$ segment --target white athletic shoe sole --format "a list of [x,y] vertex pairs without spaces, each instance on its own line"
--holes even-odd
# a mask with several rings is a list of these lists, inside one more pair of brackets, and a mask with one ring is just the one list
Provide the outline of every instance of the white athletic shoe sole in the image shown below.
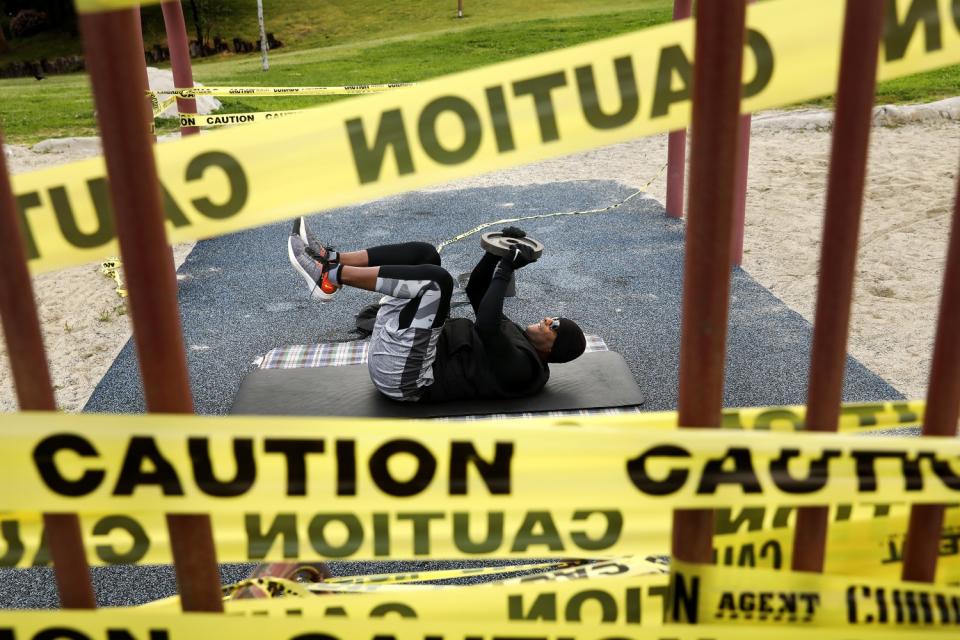
[[320,286],[299,263],[293,249],[290,237],[288,237],[288,258],[291,264],[294,268],[304,279],[310,291],[311,298],[324,303],[330,302],[333,298],[335,294],[328,294],[323,291]]

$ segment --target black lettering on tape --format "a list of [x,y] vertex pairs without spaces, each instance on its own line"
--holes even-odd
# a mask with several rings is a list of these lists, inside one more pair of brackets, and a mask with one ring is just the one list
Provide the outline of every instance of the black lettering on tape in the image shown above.
[[358,117],[345,122],[353,154],[355,166],[360,184],[364,184],[378,180],[382,169],[387,150],[392,148],[396,160],[398,173],[402,176],[414,172],[414,166],[401,111],[396,108],[383,113],[379,122],[376,135],[372,145],[368,145],[362,120]]
[[75,247],[82,248],[91,248],[101,246],[109,242],[115,236],[106,179],[101,177],[87,181],[87,188],[96,213],[96,227],[89,234],[82,231],[77,223],[73,209],[64,187],[54,187],[49,190],[49,195],[56,219],[65,240]]
[[[399,497],[408,497],[418,494],[428,487],[435,474],[437,466],[436,460],[430,451],[423,445],[411,439],[396,439],[388,442],[378,447],[371,456],[369,462],[369,468],[370,474],[376,485],[387,494]],[[416,471],[410,479],[401,482],[392,476],[389,467],[390,458],[397,454],[408,454],[417,459]]]
[[[739,447],[730,447],[722,458],[708,460],[704,466],[703,475],[697,489],[697,494],[714,494],[719,484],[740,484],[744,493],[761,493],[762,489],[753,467],[750,449]],[[727,460],[733,461],[733,469],[727,471],[724,467]]]
[[448,489],[450,495],[468,495],[467,484],[468,465],[472,463],[485,483],[490,493],[496,495],[509,495],[511,491],[511,467],[514,445],[510,442],[496,442],[492,460],[486,460],[480,456],[472,442],[466,441],[451,441],[451,448],[449,484]]
[[515,144],[506,106],[504,92],[502,86],[494,86],[486,89],[486,95],[498,151],[502,153],[515,150]]
[[[954,491],[960,491],[960,477],[954,471],[948,461],[937,458],[934,454],[929,454],[933,460],[932,464],[934,472],[944,484],[948,488]],[[922,482],[921,485],[917,490],[922,490]]]
[[246,493],[254,483],[256,476],[256,468],[253,451],[253,440],[249,438],[233,438],[233,449],[234,465],[236,470],[233,478],[227,481],[221,481],[216,478],[210,453],[208,438],[188,438],[188,449],[192,464],[195,481],[199,489],[208,495],[219,497],[234,497]]
[[[890,62],[902,59],[917,29],[918,24],[922,22],[925,51],[929,53],[942,48],[942,38],[938,0],[911,0],[903,22],[899,21],[897,7],[901,3],[896,0],[886,0],[885,8],[884,43],[885,61]],[[955,21],[957,18],[957,4],[955,0],[953,5]]]
[[[169,496],[180,496],[184,495],[183,489],[174,467],[161,453],[152,437],[144,436],[132,436],[130,440],[113,494],[120,496],[130,496],[139,485],[155,485],[159,486],[163,494]],[[148,463],[153,468],[144,468],[144,463]]]
[[525,551],[531,546],[542,545],[551,551],[563,551],[564,547],[558,530],[549,511],[530,511],[526,515],[515,537],[511,550],[512,552]]
[[508,595],[508,620],[514,620],[531,621],[535,620],[552,621],[557,621],[557,597],[555,593],[545,592],[536,595],[534,600],[526,611],[524,610],[523,599],[523,595]]
[[412,521],[413,531],[413,551],[414,555],[430,555],[430,520],[442,520],[446,515],[441,512],[428,512],[426,513],[397,513],[397,521],[408,520]]
[[841,457],[841,451],[825,449],[819,458],[814,459],[809,461],[809,471],[806,477],[801,479],[796,478],[789,472],[789,463],[792,458],[798,458],[802,455],[799,449],[787,448],[781,450],[781,455],[771,461],[770,470],[773,481],[778,488],[786,493],[795,494],[805,494],[823,490],[829,478],[828,469],[829,459]]
[[514,82],[513,86],[514,94],[517,98],[524,95],[532,95],[537,115],[541,139],[544,143],[559,140],[559,134],[555,111],[552,100],[552,91],[567,84],[565,73],[561,71],[554,73]]
[[775,64],[773,50],[767,38],[761,33],[753,29],[747,29],[747,46],[754,56],[756,69],[755,75],[743,88],[743,98],[749,98],[757,95],[767,87],[773,75]]
[[373,532],[374,536],[373,540],[375,556],[390,556],[390,532],[389,515],[385,513],[373,513]]
[[175,227],[179,227],[188,226],[190,223],[182,210],[165,186],[161,182],[161,191],[165,218]]
[[[418,132],[421,146],[430,158],[439,164],[448,165],[461,164],[473,157],[481,144],[482,138],[482,127],[478,113],[471,104],[462,98],[454,96],[442,96],[431,101],[423,108],[418,121]],[[442,145],[437,134],[437,121],[443,113],[451,113],[456,115],[463,129],[463,140],[459,147],[447,148]]]
[[589,65],[577,67],[575,71],[581,106],[585,118],[590,125],[597,129],[610,129],[626,126],[636,117],[639,110],[639,95],[631,56],[624,56],[614,60],[614,64],[619,93],[619,107],[614,113],[605,113],[601,107],[599,97],[597,93],[593,67]]
[[22,559],[25,553],[24,543],[21,538],[20,531],[20,524],[18,520],[4,520],[0,522],[0,536],[3,540],[5,545],[5,550],[2,556],[0,556],[0,567],[16,567]]
[[88,636],[80,631],[66,627],[50,627],[40,631],[33,635],[33,640],[90,640]]
[[130,536],[131,542],[129,549],[125,552],[117,551],[116,547],[104,544],[95,546],[95,550],[99,558],[107,564],[135,564],[144,558],[150,549],[150,540],[144,528],[134,519],[125,515],[110,515],[102,518],[96,522],[92,531],[93,536],[106,536],[118,529],[122,530]]
[[672,445],[658,445],[652,447],[642,454],[628,461],[627,470],[629,476],[634,485],[642,492],[651,495],[661,496],[671,494],[680,490],[689,476],[689,472],[684,469],[671,469],[663,480],[655,480],[647,473],[646,466],[648,459],[660,457],[677,458],[690,458],[691,454],[685,449]]
[[38,192],[29,192],[15,196],[15,202],[20,220],[20,228],[28,260],[32,260],[38,258],[39,254],[27,216],[28,209],[42,206],[41,200]]
[[762,530],[766,511],[765,507],[745,507],[738,510],[735,518],[733,515],[733,510],[729,508],[721,508],[715,509],[715,518],[714,533],[718,535],[738,533],[741,529],[743,524],[746,523],[746,531],[753,531]]
[[264,441],[264,452],[269,453],[279,453],[285,456],[287,472],[287,484],[286,495],[291,496],[306,496],[307,476],[306,457],[310,454],[320,454],[326,451],[323,440],[305,439],[267,438]]
[[[142,636],[138,637],[134,636],[131,632],[125,629],[107,629],[107,640],[142,640]],[[169,640],[169,635],[167,630],[156,630],[152,629],[148,632],[149,636],[149,640]]]
[[[673,104],[690,100],[692,93],[692,64],[680,45],[672,45],[663,48],[660,53],[657,71],[651,118],[665,117]],[[678,74],[683,85],[678,89],[673,88],[674,74]]]
[[97,489],[105,477],[105,472],[101,470],[85,470],[77,480],[66,479],[57,468],[54,458],[58,452],[66,450],[85,458],[99,458],[99,453],[90,442],[81,436],[73,434],[55,434],[44,438],[35,448],[33,452],[34,463],[41,478],[50,490],[61,495],[73,497],[86,495]]
[[783,421],[787,422],[792,430],[798,431],[804,429],[804,421],[798,413],[790,409],[784,408],[770,408],[759,413],[754,422],[754,430],[770,430],[776,422]]
[[266,533],[262,533],[261,514],[257,513],[246,513],[244,517],[245,530],[247,541],[247,557],[251,560],[260,560],[266,558],[277,538],[282,536],[283,542],[283,557],[288,559],[299,558],[299,541],[298,537],[296,515],[291,513],[280,513],[275,516]]
[[356,449],[355,442],[351,440],[337,440],[335,443],[335,453],[337,461],[337,495],[347,495],[351,496],[356,495]]
[[848,415],[852,415],[858,417],[858,425],[862,427],[877,425],[877,414],[884,410],[884,405],[880,403],[871,404],[848,406],[841,407],[841,416]]
[[698,576],[687,576],[679,572],[675,572],[671,575],[670,596],[667,602],[667,610],[665,618],[673,621],[694,624],[698,623],[699,594],[700,580]]
[[623,525],[623,517],[621,512],[617,510],[578,510],[573,515],[572,520],[577,521],[587,520],[591,515],[596,514],[602,515],[606,519],[607,525],[603,534],[598,539],[592,539],[583,532],[575,531],[571,532],[571,541],[581,549],[595,551],[606,549],[614,546],[619,539]]
[[493,552],[500,548],[503,543],[504,531],[504,513],[491,511],[487,515],[486,535],[479,541],[472,540],[470,536],[470,526],[471,518],[469,512],[453,512],[453,538],[455,546],[463,553],[470,554],[480,554]]
[[[348,513],[333,513],[329,514],[317,514],[308,525],[308,534],[310,538],[311,544],[319,555],[329,558],[341,558],[353,555],[362,545],[364,537],[363,528],[359,520],[355,515]],[[340,546],[333,546],[328,540],[326,534],[326,526],[333,522],[339,522],[346,528],[348,536]]]
[[877,450],[852,450],[851,455],[856,462],[856,470],[858,482],[858,492],[865,493],[875,492],[877,489],[877,479],[874,461],[877,459],[890,458],[894,459],[905,460],[905,454],[901,452]]
[[402,618],[416,619],[417,615],[413,608],[406,604],[402,603],[383,603],[371,609],[369,616],[372,618],[382,618],[389,614],[395,614]]
[[194,199],[191,202],[198,212],[211,219],[223,219],[228,218],[240,212],[248,199],[249,189],[247,178],[242,166],[237,159],[225,152],[209,151],[194,157],[187,166],[184,179],[189,182],[201,179],[206,171],[211,168],[220,168],[228,179],[230,186],[230,194],[227,200],[221,204],[215,203],[206,197]]
[[320,633],[305,633],[293,637],[291,640],[341,640],[337,637],[326,634]]
[[591,589],[578,592],[570,597],[565,608],[565,620],[569,621],[578,622],[582,621],[582,610],[585,603],[591,600],[599,604],[601,613],[600,621],[609,623],[617,621],[618,609],[616,601],[612,595],[605,591],[598,589]]
[[769,540],[761,546],[759,554],[761,558],[769,558],[770,562],[769,567],[776,569],[780,569],[783,565],[783,556],[780,543],[776,540]]

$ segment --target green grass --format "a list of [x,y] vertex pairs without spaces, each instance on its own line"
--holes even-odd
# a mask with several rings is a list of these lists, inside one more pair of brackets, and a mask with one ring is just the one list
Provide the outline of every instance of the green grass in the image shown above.
[[[572,16],[555,19],[541,19],[437,32],[425,36],[415,33],[380,40],[301,50],[280,49],[270,55],[271,70],[267,73],[260,71],[260,55],[223,55],[194,63],[194,79],[207,85],[260,85],[283,86],[330,85],[424,80],[433,77],[644,28],[670,19],[670,0],[636,3],[642,7],[630,12]],[[0,123],[9,142],[28,144],[50,137],[96,135],[95,123],[87,75],[77,74],[68,76],[53,76],[41,82],[31,78],[0,81]],[[225,99],[223,113],[301,108],[343,98],[339,97]],[[157,129],[161,133],[175,129],[173,122],[166,122]]]
[[[273,0],[269,5],[270,29],[289,46],[271,52],[269,73],[260,72],[260,54],[218,56],[194,61],[194,78],[207,85],[236,85],[307,86],[416,81],[640,29],[671,19],[672,0],[554,0],[550,3],[520,3],[515,0],[464,0],[467,19],[454,18],[456,2],[448,1],[443,9],[421,0],[396,0],[392,3],[377,3],[372,0],[331,0],[318,5],[300,0]],[[97,135],[88,80],[84,73],[67,76],[52,76],[40,83],[32,78],[0,80],[0,123],[9,142],[27,144],[52,137]],[[877,103],[924,102],[954,95],[960,83],[960,65],[880,84]],[[294,98],[223,99],[225,113],[302,108],[346,97],[306,97]],[[156,28],[156,17],[144,8],[144,22],[148,45]],[[161,133],[175,130],[174,120],[164,120],[157,130]],[[238,29],[242,18],[233,13],[224,20]],[[828,97],[814,104],[828,107],[832,101]],[[240,32],[223,30],[226,37]]]

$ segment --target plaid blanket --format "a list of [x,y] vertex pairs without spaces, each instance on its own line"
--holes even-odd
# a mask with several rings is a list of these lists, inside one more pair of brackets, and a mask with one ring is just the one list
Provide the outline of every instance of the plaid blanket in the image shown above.
[[[305,345],[292,345],[275,348],[253,362],[259,369],[282,369],[339,366],[366,363],[369,343],[366,339],[348,342]],[[504,414],[442,418],[440,420],[483,420],[508,417],[537,417],[560,416],[607,415],[629,412],[638,412],[642,409],[634,407],[545,412],[531,412],[519,414]],[[586,352],[608,351],[608,347],[600,336],[586,335]]]
[[[369,340],[359,340],[350,342],[284,346],[273,349],[253,363],[259,368],[266,369],[306,368],[362,364],[367,362]],[[608,351],[606,344],[600,336],[586,335],[586,352]]]

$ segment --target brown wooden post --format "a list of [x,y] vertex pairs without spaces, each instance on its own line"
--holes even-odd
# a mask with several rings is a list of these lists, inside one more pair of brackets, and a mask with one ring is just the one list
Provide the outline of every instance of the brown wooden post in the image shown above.
[[[175,87],[180,88],[192,88],[194,85],[191,62],[184,16],[180,0],[167,0],[161,4],[170,55]],[[196,99],[192,98],[177,98],[178,113],[197,113]],[[181,136],[193,135],[199,133],[199,127],[189,126],[180,128]]]
[[[686,168],[685,154],[687,133],[686,128],[668,133],[668,157],[666,201],[665,206],[668,216],[682,218],[684,213],[684,180]],[[691,14],[692,0],[674,0],[673,20],[678,20],[689,18]]]
[[[3,142],[0,136],[0,238],[4,239],[0,254],[0,311],[14,384],[20,411],[56,411],[56,406],[33,290],[22,240],[22,231],[3,151]],[[95,609],[95,598],[83,543],[79,519],[75,514],[48,514],[42,515],[48,546],[54,565],[61,606],[72,609]]]
[[[690,197],[686,234],[679,383],[679,424],[683,427],[720,427],[721,419],[730,278],[730,243],[735,195],[735,171],[739,147],[738,141],[742,64],[745,36],[745,0],[733,0],[726,2],[700,2],[697,13],[693,95]],[[672,556],[687,562],[708,563],[712,561],[713,512],[709,510],[675,510],[673,518]]]
[[[139,87],[128,81],[143,64],[135,31],[137,18],[135,8],[80,15],[79,22],[103,143],[116,230],[128,285],[131,315],[148,411],[170,413],[192,413],[193,407],[177,304],[177,288],[171,250],[165,237],[165,221],[151,138],[147,125],[150,114]],[[209,517],[192,515],[168,515],[168,524],[184,611],[222,611],[219,576]]]
[[[955,437],[960,416],[960,333],[955,326],[960,315],[960,174],[957,185],[935,344],[933,352],[922,435]],[[902,578],[909,581],[934,582],[940,544],[944,511],[944,505],[913,505],[904,547]]]
[[[847,4],[836,100],[834,127],[822,242],[808,392],[806,428],[813,431],[837,431],[840,412],[859,229],[860,225],[879,45],[883,23],[883,5],[873,0],[848,0]],[[806,507],[798,510],[796,530],[793,545],[792,566],[794,570],[821,572],[823,567],[829,510],[825,507]]]

